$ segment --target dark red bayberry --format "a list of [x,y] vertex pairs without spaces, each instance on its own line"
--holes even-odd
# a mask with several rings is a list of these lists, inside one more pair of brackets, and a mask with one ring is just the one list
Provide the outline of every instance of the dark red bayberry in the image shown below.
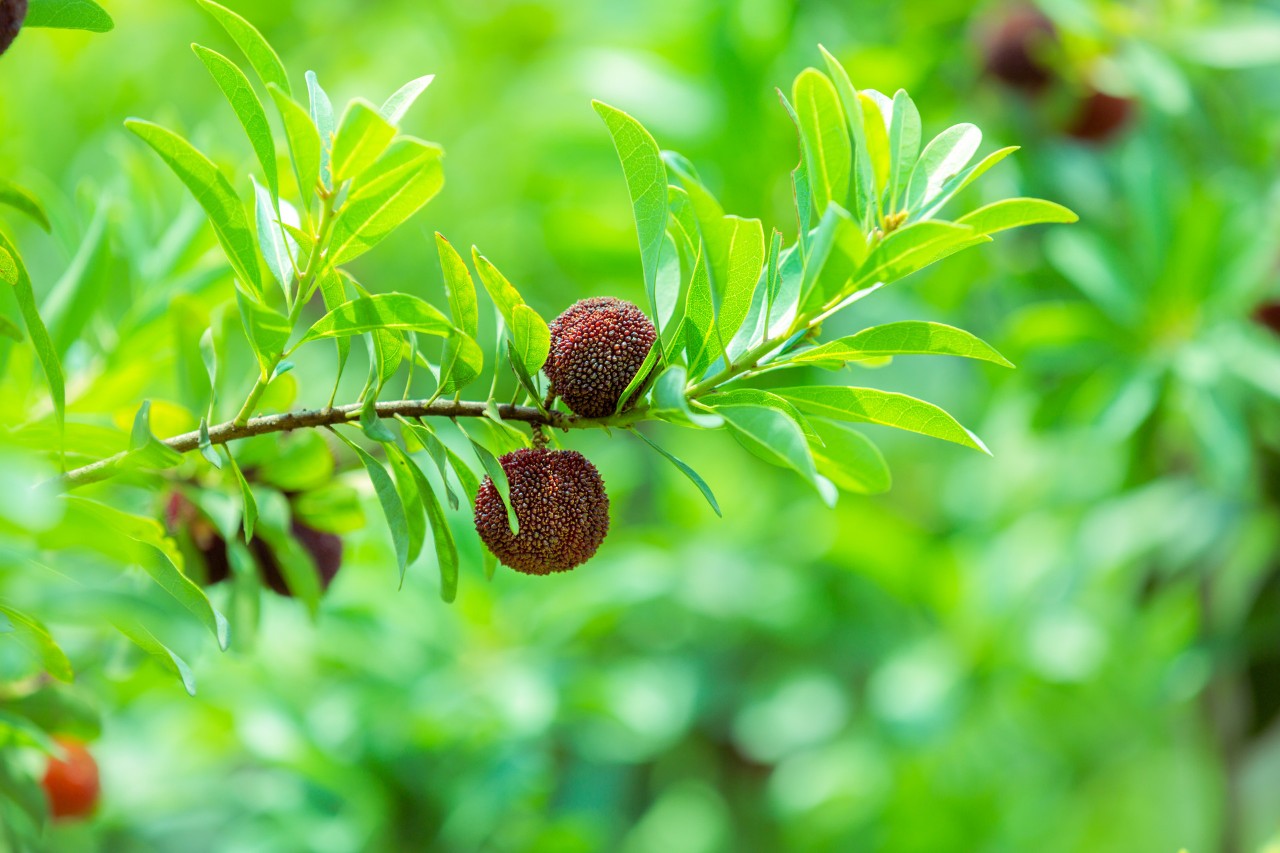
[[1252,315],[1254,321],[1268,329],[1275,334],[1280,335],[1280,300],[1269,300],[1258,304],[1255,308]]
[[1091,142],[1104,142],[1110,139],[1128,123],[1134,111],[1134,101],[1129,98],[1108,94],[1092,88],[1078,105],[1074,116],[1066,128],[1067,134],[1079,140]]
[[97,805],[100,792],[100,781],[97,763],[84,744],[74,739],[59,736],[54,739],[63,752],[63,758],[50,758],[41,783],[49,803],[51,816],[56,820],[84,818],[92,814]]
[[[656,338],[656,330],[651,320],[634,304],[611,297],[594,297],[577,302],[550,324],[550,350],[544,371],[550,381],[552,392],[563,400],[570,410],[583,417],[606,417],[615,413],[619,399],[643,364]],[[626,404],[632,405],[639,394],[638,390]]]
[[0,0],[0,55],[6,52],[18,35],[28,11],[28,0]]
[[1008,12],[990,27],[981,40],[986,71],[1005,85],[1031,93],[1042,91],[1053,79],[1055,75],[1046,55],[1057,39],[1056,30],[1051,20],[1035,6],[1021,6]]
[[569,570],[585,562],[594,555],[607,534],[609,525],[609,500],[602,480],[596,468],[576,450],[520,449],[502,456],[500,462],[509,481],[511,502],[519,525],[519,534],[512,533],[503,501],[491,479],[486,477],[478,492],[475,505],[475,526],[485,545],[505,565],[524,574],[542,575]]

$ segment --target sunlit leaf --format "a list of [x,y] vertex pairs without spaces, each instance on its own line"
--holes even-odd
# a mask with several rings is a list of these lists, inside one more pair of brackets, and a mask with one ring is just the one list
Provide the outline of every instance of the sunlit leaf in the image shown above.
[[114,23],[110,16],[102,7],[92,0],[29,0],[26,17],[22,25],[26,27],[37,27],[82,30],[98,33],[110,32],[114,27]]
[[963,445],[990,454],[980,440],[939,407],[904,394],[867,388],[832,386],[804,386],[772,389],[777,394],[795,404],[802,412],[829,418],[880,424],[918,433]]
[[264,177],[273,199],[279,197],[279,188],[275,147],[269,123],[264,108],[248,79],[238,67],[224,56],[206,47],[196,44],[192,48],[222,91],[243,127],[264,173]]
[[712,491],[700,475],[685,463],[664,449],[637,429],[630,430],[652,448],[669,461],[697,487],[718,517],[723,515]]
[[200,4],[228,33],[244,53],[264,85],[275,85],[285,94],[291,96],[292,92],[286,71],[277,53],[255,27],[240,15],[211,0],[199,0]]

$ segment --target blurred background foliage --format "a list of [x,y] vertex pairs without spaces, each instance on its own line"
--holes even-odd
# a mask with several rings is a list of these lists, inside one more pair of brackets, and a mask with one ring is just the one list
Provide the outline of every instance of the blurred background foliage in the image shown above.
[[[155,632],[193,664],[198,696],[104,631],[124,556],[31,550],[59,521],[22,489],[46,474],[13,435],[0,442],[0,600],[35,601],[77,666],[75,686],[46,685],[25,703],[56,692],[51,726],[95,739],[105,793],[96,819],[51,830],[51,850],[483,850],[1272,851],[1280,849],[1280,488],[1280,353],[1275,338],[1280,117],[1280,3],[1042,0],[1058,35],[1035,48],[1053,81],[1037,88],[994,79],[985,53],[1016,7],[936,0],[874,5],[826,0],[657,0],[642,4],[523,0],[227,2],[259,25],[295,75],[314,68],[336,101],[384,97],[416,74],[438,75],[405,129],[446,147],[446,189],[414,222],[354,267],[368,287],[442,294],[430,232],[482,246],[545,317],[590,294],[643,300],[635,236],[616,155],[588,100],[616,103],[693,161],[729,211],[792,230],[788,175],[798,155],[793,130],[772,91],[831,48],[860,87],[910,90],[931,134],[959,120],[985,129],[984,149],[1023,145],[987,182],[992,195],[1042,195],[1079,212],[1079,226],[1029,230],[943,264],[839,319],[851,331],[886,319],[931,319],[969,328],[999,347],[1020,369],[906,360],[854,379],[938,401],[983,435],[995,458],[878,429],[897,482],[887,497],[844,497],[829,511],[799,479],[747,456],[725,435],[647,426],[704,475],[725,509],[720,521],[684,479],[631,438],[575,433],[569,441],[598,465],[613,497],[614,528],[596,560],[564,577],[482,576],[474,539],[465,537],[458,603],[442,605],[428,555],[397,592],[392,548],[380,521],[347,536],[347,562],[312,622],[297,602],[264,595],[259,631],[221,655],[175,607],[139,582],[130,607],[153,600]],[[184,130],[225,164],[243,167],[252,156],[188,42],[231,46],[195,3],[111,0],[112,34],[24,33],[0,65],[0,164],[51,206],[53,237],[6,217],[44,294],[72,261],[84,264],[94,302],[50,323],[67,347],[70,413],[116,413],[102,428],[104,453],[117,448],[141,399],[180,399],[184,315],[203,316],[232,292],[199,209],[120,123],[138,114]],[[26,684],[38,667],[20,645],[0,641],[0,681]],[[42,393],[14,348],[0,391],[13,401]],[[163,436],[195,425],[157,402],[152,425]],[[294,375],[324,376],[321,358]],[[298,399],[327,398],[325,381]]]

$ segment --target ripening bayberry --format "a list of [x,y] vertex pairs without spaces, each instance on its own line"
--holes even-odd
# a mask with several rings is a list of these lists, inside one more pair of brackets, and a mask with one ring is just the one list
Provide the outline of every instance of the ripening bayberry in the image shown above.
[[509,480],[511,501],[520,531],[514,534],[509,525],[505,506],[495,485],[487,476],[478,491],[475,506],[475,526],[483,542],[504,565],[524,574],[542,575],[569,570],[585,562],[594,555],[607,534],[609,525],[609,500],[602,480],[596,468],[581,453],[567,450],[521,449],[501,456],[500,463]]
[[[615,413],[619,399],[643,364],[656,338],[656,330],[651,320],[634,304],[611,297],[594,297],[577,302],[550,324],[550,350],[544,371],[550,381],[552,393],[561,398],[572,412],[583,417],[606,417]],[[624,408],[631,406],[639,395],[637,390]]]
[[1045,54],[1058,38],[1052,20],[1034,6],[1023,6],[1009,11],[983,35],[982,42],[985,70],[992,76],[1007,86],[1030,93],[1036,93],[1044,89],[1054,78],[1054,72]]
[[[318,572],[321,590],[326,592],[342,565],[343,545],[342,539],[335,534],[318,530],[294,519],[291,526],[291,534],[310,556]],[[280,564],[273,551],[260,538],[255,538],[253,551],[261,568],[264,583],[275,592],[286,597],[294,596],[283,575]]]
[[0,55],[6,52],[18,35],[28,11],[28,0],[0,0]]
[[1134,111],[1134,101],[1129,98],[1108,94],[1092,88],[1078,105],[1075,114],[1066,129],[1067,134],[1079,140],[1091,142],[1105,142],[1122,129],[1129,121]]
[[54,757],[50,759],[41,783],[48,800],[51,816],[56,820],[84,818],[92,814],[96,807],[100,791],[100,783],[97,763],[84,745],[76,740],[64,737],[55,737],[55,741],[64,753],[62,758]]

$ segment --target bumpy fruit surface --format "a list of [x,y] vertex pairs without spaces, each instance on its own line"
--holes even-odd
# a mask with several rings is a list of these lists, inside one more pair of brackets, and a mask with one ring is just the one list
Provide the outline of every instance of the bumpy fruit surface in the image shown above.
[[27,15],[28,7],[28,0],[0,0],[0,55],[6,52],[17,36]]
[[98,801],[100,789],[99,773],[96,761],[83,744],[70,738],[56,737],[55,741],[64,752],[64,757],[50,759],[41,783],[48,799],[51,816],[55,819],[73,819],[86,817],[94,811]]
[[[554,394],[562,399],[571,411],[583,417],[604,417],[614,414],[620,397],[642,365],[656,338],[656,330],[651,320],[634,304],[611,297],[594,297],[577,302],[550,324],[550,353],[544,368]],[[633,405],[638,392],[626,404]]]
[[565,450],[521,449],[501,456],[500,462],[510,484],[510,497],[519,525],[519,534],[513,534],[508,523],[505,505],[490,478],[486,477],[478,491],[475,507],[475,526],[483,542],[504,565],[525,574],[542,575],[569,570],[591,559],[606,536],[609,524],[609,500],[603,482],[596,468],[580,453]]

